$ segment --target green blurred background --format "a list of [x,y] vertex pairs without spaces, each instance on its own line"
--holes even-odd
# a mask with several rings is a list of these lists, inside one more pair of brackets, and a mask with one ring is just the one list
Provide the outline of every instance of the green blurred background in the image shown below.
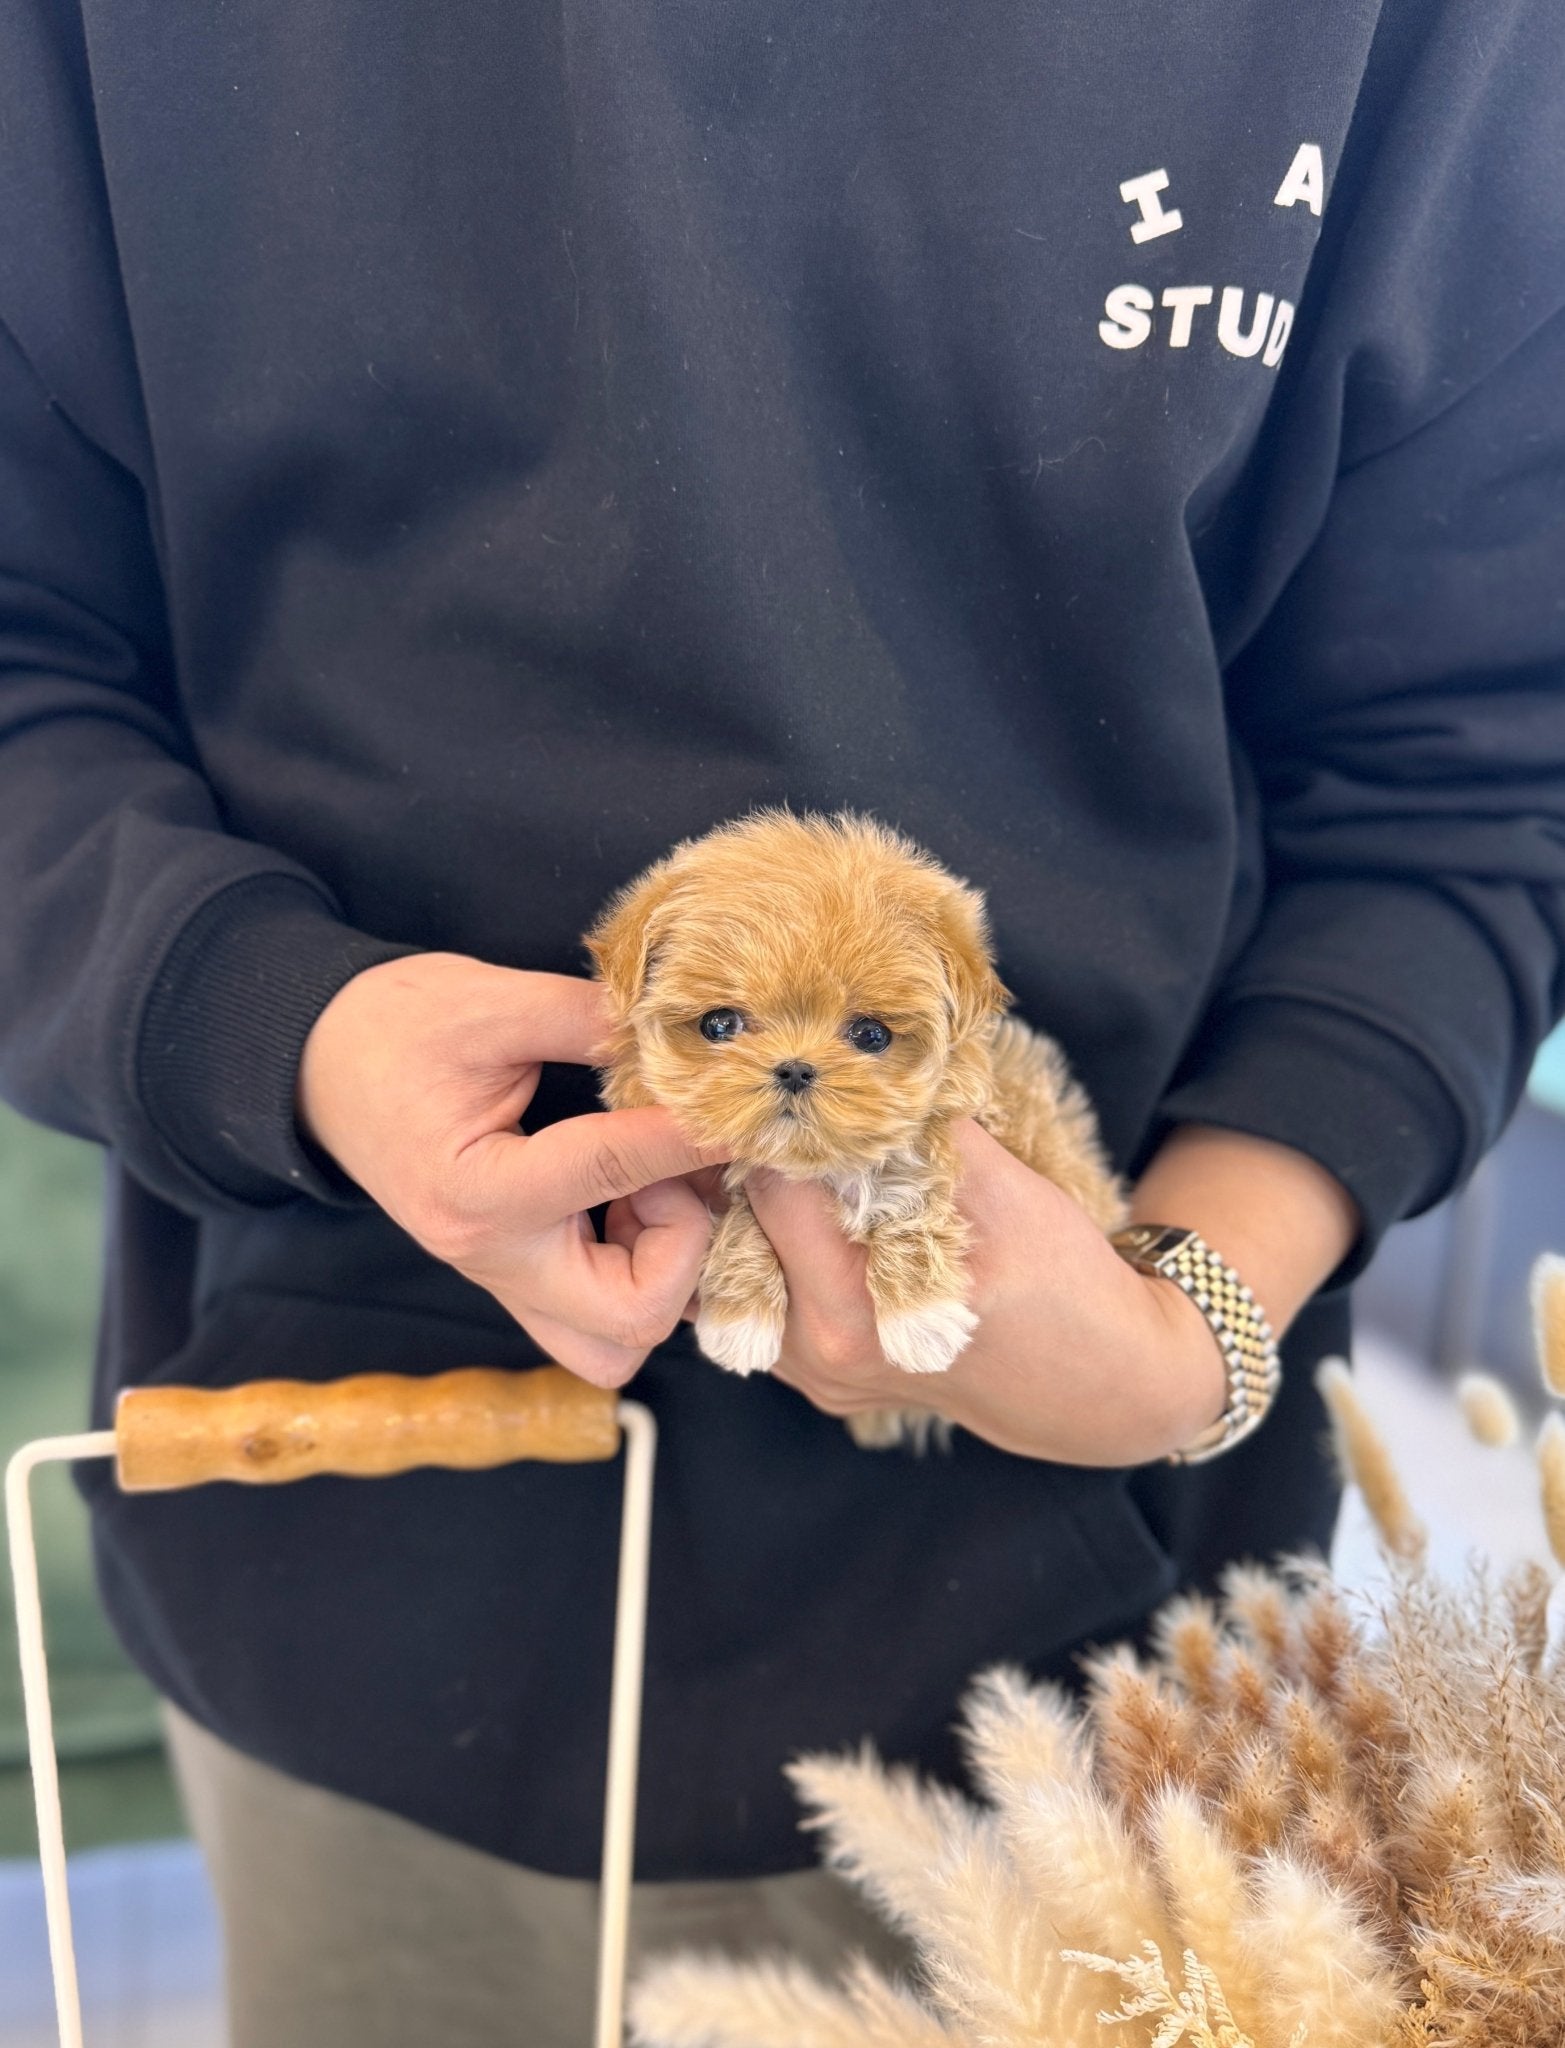
[[[85,1428],[100,1271],[101,1155],[97,1148],[33,1126],[0,1104],[0,1456],[31,1438]],[[154,1694],[121,1654],[98,1607],[92,1579],[85,1511],[63,1466],[36,1475],[33,1490],[67,1834],[72,1849],[181,1833],[182,1824],[161,1752]],[[0,1856],[32,1856],[36,1847],[8,1568],[0,1603]]]

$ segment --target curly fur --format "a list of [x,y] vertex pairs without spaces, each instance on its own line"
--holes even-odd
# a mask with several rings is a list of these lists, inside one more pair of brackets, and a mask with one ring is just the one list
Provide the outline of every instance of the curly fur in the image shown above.
[[[943,1372],[969,1340],[977,1320],[967,1303],[966,1226],[957,1208],[953,1121],[970,1115],[1018,1157],[1065,1189],[1107,1230],[1123,1219],[1123,1197],[1102,1153],[1093,1112],[1057,1046],[1005,1012],[1009,998],[993,967],[982,896],[901,835],[869,817],[763,810],[681,845],[618,894],[586,940],[615,1015],[602,1091],[608,1107],[663,1104],[694,1139],[728,1152],[728,1208],[717,1225],[700,1284],[699,1345],[718,1362],[738,1372],[769,1369],[780,1353],[788,1299],[780,1268],[743,1195],[747,1177],[758,1165],[829,1189],[845,1234],[868,1252],[867,1280],[885,1358],[910,1373]],[[921,1435],[930,1425],[879,1414],[850,1424],[865,1444]],[[892,1033],[883,1051],[861,1051],[847,1034],[859,1019],[876,1019]],[[701,1034],[702,1016],[730,1009],[743,1021],[734,1038],[716,1044]],[[799,1093],[781,1086],[778,1068],[801,1062],[814,1077]]]

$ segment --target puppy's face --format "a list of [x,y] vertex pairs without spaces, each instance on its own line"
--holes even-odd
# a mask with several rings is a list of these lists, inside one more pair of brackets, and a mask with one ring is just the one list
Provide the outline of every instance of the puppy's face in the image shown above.
[[930,1117],[976,1107],[988,1068],[979,1040],[1006,995],[990,968],[980,900],[907,842],[870,820],[762,813],[681,847],[621,895],[587,941],[619,1018],[605,1093],[611,1104],[653,1101],[668,1107],[688,1134],[747,1164],[765,1164],[797,1178],[860,1169],[913,1142]]

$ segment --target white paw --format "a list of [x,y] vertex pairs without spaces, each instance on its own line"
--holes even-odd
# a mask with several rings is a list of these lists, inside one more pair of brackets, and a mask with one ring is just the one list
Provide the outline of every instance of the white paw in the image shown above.
[[958,1299],[928,1304],[922,1308],[877,1319],[877,1331],[883,1355],[890,1363],[909,1373],[933,1373],[945,1371],[968,1343],[979,1322],[975,1313]]
[[781,1352],[784,1326],[782,1319],[760,1316],[720,1322],[703,1311],[695,1323],[696,1342],[705,1356],[729,1370],[742,1375],[768,1371],[774,1366]]
[[846,1427],[859,1447],[876,1450],[903,1446],[920,1456],[932,1447],[948,1452],[951,1448],[953,1425],[945,1418],[926,1411],[900,1410],[861,1411],[846,1418]]
[[904,1440],[904,1412],[881,1409],[856,1413],[845,1418],[845,1425],[853,1439],[861,1448],[878,1449],[895,1447]]

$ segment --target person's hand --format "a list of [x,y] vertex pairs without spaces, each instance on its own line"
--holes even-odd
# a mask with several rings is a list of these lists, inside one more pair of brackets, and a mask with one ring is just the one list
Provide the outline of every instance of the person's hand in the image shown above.
[[944,1375],[909,1376],[881,1360],[864,1272],[865,1254],[844,1237],[824,1190],[760,1172],[746,1182],[752,1206],[784,1269],[790,1301],[783,1352],[774,1372],[826,1412],[838,1416],[880,1408],[928,1408],[1007,1452],[1081,1465],[1122,1466],[1150,1461],[1189,1442],[1220,1415],[1226,1403],[1226,1374],[1219,1346],[1203,1316],[1173,1283],[1135,1273],[1075,1202],[1006,1151],[974,1123],[962,1122],[953,1131],[963,1164],[957,1203],[972,1228],[969,1301],[981,1320],[971,1341]]
[[[302,1130],[425,1249],[489,1291],[555,1360],[597,1385],[621,1386],[677,1324],[696,1281],[712,1227],[708,1208],[682,1177],[715,1157],[687,1143],[663,1109],[637,1108],[566,1119],[526,1137],[517,1128],[546,1061],[592,1064],[608,1033],[602,989],[584,979],[498,968],[455,954],[429,953],[381,963],[348,981],[319,1016],[303,1048],[296,1108]],[[634,1227],[633,1243],[596,1241],[587,1210],[607,1201]]]

